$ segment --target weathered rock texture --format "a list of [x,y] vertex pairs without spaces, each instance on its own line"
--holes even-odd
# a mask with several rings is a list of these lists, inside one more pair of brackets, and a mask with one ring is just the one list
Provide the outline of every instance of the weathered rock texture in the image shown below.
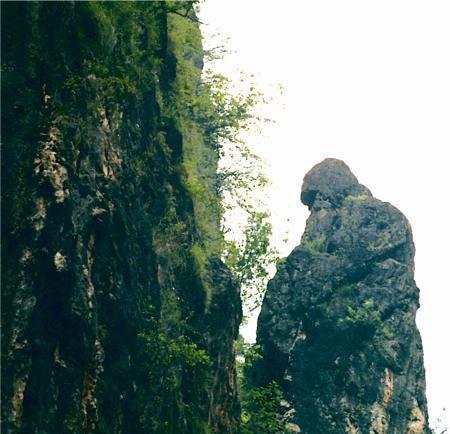
[[280,383],[295,411],[293,420],[301,429],[301,433],[318,434],[332,433],[409,434],[428,433],[423,355],[420,335],[415,324],[415,316],[419,303],[419,291],[414,280],[414,249],[410,225],[404,216],[394,207],[373,197],[368,189],[361,185],[343,162],[335,159],[326,159],[312,169],[304,178],[301,200],[311,211],[301,243],[278,268],[276,276],[270,281],[258,322],[257,342],[262,346],[263,359],[253,371],[255,382],[262,385],[273,379]]
[[239,291],[220,259],[220,206],[213,188],[218,155],[203,142],[202,129],[189,111],[197,92],[203,55],[198,24],[189,2],[2,2],[2,125],[3,131],[2,180],[3,193],[2,210],[2,433],[169,433],[236,432],[239,415],[235,381],[234,346],[241,315]]

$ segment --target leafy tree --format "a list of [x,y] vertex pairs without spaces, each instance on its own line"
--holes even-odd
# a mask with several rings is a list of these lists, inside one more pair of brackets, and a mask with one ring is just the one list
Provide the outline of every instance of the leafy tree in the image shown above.
[[282,405],[283,397],[281,389],[277,382],[273,381],[266,385],[261,387],[257,387],[251,383],[245,375],[245,371],[251,368],[256,361],[262,358],[259,345],[245,343],[241,335],[238,341],[238,356],[237,361],[238,380],[241,403],[241,430],[242,434],[254,434],[258,433],[275,434],[292,433],[282,415],[283,411]]
[[[248,91],[234,92],[231,80],[223,75],[214,73],[208,68],[202,75],[201,83],[196,92],[196,98],[188,104],[190,113],[202,130],[202,135],[206,145],[214,151],[219,160],[214,182],[214,190],[221,204],[222,218],[222,230],[225,240],[222,250],[223,259],[235,276],[241,286],[241,296],[244,303],[244,311],[249,313],[261,304],[264,290],[267,281],[269,266],[276,261],[276,252],[269,242],[272,232],[269,213],[261,199],[254,191],[262,192],[269,184],[260,158],[251,151],[245,139],[245,133],[260,128],[261,123],[269,120],[257,113],[257,107],[262,107],[267,101],[252,83],[246,85]],[[243,86],[248,80],[241,76]]]
[[260,306],[264,293],[269,272],[270,265],[274,263],[276,256],[276,251],[270,244],[270,238],[272,231],[268,213],[263,211],[250,211],[248,217],[246,226],[244,227],[242,239],[235,241],[228,241],[226,245],[225,255],[226,263],[235,274],[241,286],[241,295],[247,309],[250,312]]
[[185,319],[182,319],[175,299],[166,293],[162,317],[158,318],[155,309],[150,306],[142,314],[142,327],[139,335],[139,339],[143,345],[140,363],[136,368],[142,383],[145,387],[138,389],[137,403],[142,407],[140,411],[140,424],[151,432],[171,433],[179,430],[179,418],[176,413],[185,406],[185,416],[193,426],[201,427],[202,423],[201,418],[194,414],[188,413],[189,409],[185,404],[182,391],[186,386],[186,378],[191,386],[195,388],[195,393],[200,396],[204,393],[203,386],[208,377],[211,361],[205,349],[200,348],[193,340],[192,336],[195,332]]

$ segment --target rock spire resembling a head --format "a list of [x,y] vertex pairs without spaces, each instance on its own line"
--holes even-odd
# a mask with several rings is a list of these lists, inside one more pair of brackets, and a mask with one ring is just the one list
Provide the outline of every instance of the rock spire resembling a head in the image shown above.
[[334,206],[339,206],[344,198],[350,195],[356,196],[363,195],[372,196],[369,190],[364,185],[360,184],[349,168],[343,161],[332,158],[327,158],[320,163],[314,166],[304,177],[301,193],[301,201],[311,209],[318,200],[327,202]]

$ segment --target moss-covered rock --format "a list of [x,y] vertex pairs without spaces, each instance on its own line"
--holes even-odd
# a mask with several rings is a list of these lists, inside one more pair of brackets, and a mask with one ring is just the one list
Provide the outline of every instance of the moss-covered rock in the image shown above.
[[234,345],[241,316],[239,289],[220,260],[222,236],[220,232],[220,203],[214,188],[218,154],[204,143],[202,129],[191,116],[187,102],[196,100],[203,57],[199,27],[190,2],[14,2],[2,4],[2,117],[3,135],[2,176],[3,191],[2,214],[3,253],[2,298],[2,420],[4,433],[168,433],[237,432],[239,413],[235,384]]

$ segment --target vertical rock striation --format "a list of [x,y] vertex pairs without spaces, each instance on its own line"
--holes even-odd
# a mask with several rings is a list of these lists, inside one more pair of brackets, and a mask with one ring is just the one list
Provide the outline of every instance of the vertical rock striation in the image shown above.
[[[203,57],[200,33],[190,2],[13,2],[2,4],[2,195],[2,433],[169,433],[236,432],[239,418],[235,380],[234,345],[241,316],[239,290],[220,258],[220,206],[213,188],[218,155],[203,142],[202,131],[188,111],[197,92]],[[202,179],[202,189],[195,183]]]
[[358,182],[347,166],[341,160],[327,159],[307,172],[302,187],[301,200],[311,211],[301,243],[279,266],[276,274],[269,284],[258,322],[257,341],[261,346],[263,358],[252,372],[255,382],[262,385],[274,379],[280,383],[295,411],[293,420],[305,434],[345,433],[378,434],[411,434],[428,433],[423,354],[420,336],[415,323],[415,316],[419,303],[419,291],[414,280],[414,248],[410,225],[404,216],[394,207],[373,197],[369,190]]

